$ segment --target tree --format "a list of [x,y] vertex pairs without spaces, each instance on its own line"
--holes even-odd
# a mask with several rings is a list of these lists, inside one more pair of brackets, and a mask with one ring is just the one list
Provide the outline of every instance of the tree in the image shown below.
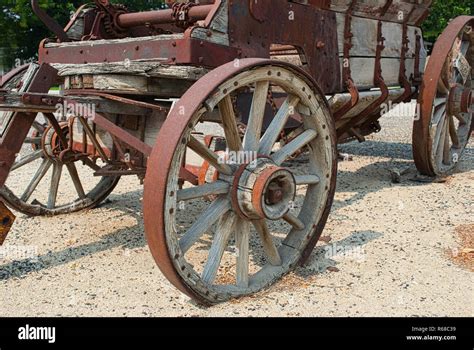
[[423,23],[422,28],[424,32],[424,38],[426,41],[434,43],[443,30],[446,28],[450,20],[461,15],[470,15],[474,14],[474,0],[434,0],[432,5],[430,14],[426,21]]
[[[0,68],[17,66],[37,57],[38,46],[41,40],[52,35],[49,31],[33,12],[31,6],[31,0],[5,0],[0,5]],[[67,24],[72,13],[81,5],[88,2],[87,0],[74,0],[70,1],[56,0],[42,0],[39,5],[62,26]],[[112,2],[124,4],[130,11],[140,11],[160,8],[163,4],[163,0],[117,0]]]

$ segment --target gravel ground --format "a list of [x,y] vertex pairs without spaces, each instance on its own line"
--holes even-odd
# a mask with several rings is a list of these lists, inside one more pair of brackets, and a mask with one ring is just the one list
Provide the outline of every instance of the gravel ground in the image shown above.
[[[156,267],[144,239],[141,209],[142,189],[135,177],[123,179],[108,201],[99,208],[86,212],[51,218],[27,218],[20,213],[2,251],[24,245],[34,247],[40,257],[35,261],[21,259],[16,261],[0,256],[0,316],[474,316],[474,285],[472,265],[462,263],[463,259],[450,259],[463,251],[457,229],[471,237],[474,233],[473,207],[474,165],[474,142],[470,144],[457,172],[442,183],[423,183],[412,181],[416,173],[411,154],[411,119],[391,116],[382,118],[383,131],[368,138],[368,142],[361,144],[353,143],[342,146],[340,150],[353,156],[353,161],[340,162],[335,203],[323,236],[306,266],[299,268],[269,289],[256,295],[209,308],[199,307],[172,287]],[[408,169],[400,184],[392,184],[390,169]]]

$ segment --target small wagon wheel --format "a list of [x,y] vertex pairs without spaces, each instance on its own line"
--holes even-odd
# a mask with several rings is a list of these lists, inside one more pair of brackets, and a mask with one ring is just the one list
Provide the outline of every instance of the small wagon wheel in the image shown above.
[[[34,122],[11,170],[4,187],[0,189],[0,197],[11,207],[27,215],[56,215],[74,212],[93,207],[103,201],[112,191],[118,182],[119,177],[95,177],[93,173],[99,169],[102,160],[96,161],[95,157],[86,154],[76,157],[77,153],[64,151],[70,143],[70,130],[83,122],[88,125],[90,131],[91,127],[84,119],[80,118],[71,119],[67,122],[58,122],[54,115],[38,113]],[[4,83],[4,87],[11,89],[20,79],[16,76]],[[29,180],[25,186],[25,178]]]
[[[256,59],[244,59],[219,67],[198,81],[175,105],[159,133],[157,144],[149,160],[144,193],[144,217],[147,239],[152,253],[160,269],[177,288],[202,303],[211,304],[254,293],[270,285],[308,257],[315,245],[325,225],[334,196],[337,163],[335,131],[331,114],[323,93],[306,73],[287,63]],[[179,187],[179,176],[185,156],[187,164],[194,156],[199,164],[205,158],[220,174],[203,185]],[[254,93],[248,125],[243,141],[239,135],[236,117],[239,113],[232,104],[232,97],[245,85]],[[270,86],[286,93],[286,102],[279,108],[266,132],[262,131],[263,115],[267,106],[267,93]],[[303,117],[301,132],[294,140],[283,146],[277,140],[289,117],[296,109]],[[203,131],[225,137],[227,146],[226,156],[220,156],[199,138]],[[302,166],[286,160],[302,149],[307,162]],[[220,113],[221,123],[212,124],[203,122],[206,113]],[[255,155],[239,162],[231,160],[234,154]]]
[[418,169],[422,174],[430,176],[442,176],[455,168],[461,157],[466,146],[474,126],[472,104],[473,104],[472,93],[474,86],[474,17],[461,16],[451,22],[436,42],[430,59],[427,66],[418,101],[420,108],[420,115],[414,123],[413,136],[413,153],[415,162]]

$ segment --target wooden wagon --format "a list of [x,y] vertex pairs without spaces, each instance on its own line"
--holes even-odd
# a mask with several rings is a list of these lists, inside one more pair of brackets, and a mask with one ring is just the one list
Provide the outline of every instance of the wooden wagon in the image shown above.
[[80,7],[64,29],[32,1],[33,10],[56,37],[41,41],[38,62],[17,68],[2,77],[0,96],[0,179],[3,222],[1,239],[2,243],[14,218],[4,204],[28,215],[57,215],[95,207],[111,193],[122,176],[135,175],[144,182],[143,208],[147,242],[162,273],[180,290],[200,302],[210,304],[253,293],[267,287],[308,258],[323,231],[334,196],[337,168],[337,144],[354,140],[363,141],[367,135],[380,131],[379,119],[389,106],[417,98],[420,112],[414,115],[413,146],[416,167],[426,176],[444,175],[456,167],[472,131],[472,93],[474,53],[473,16],[456,17],[437,40],[428,63],[420,25],[429,13],[430,0],[294,0],[222,0],[173,3],[162,9],[131,14],[125,7],[102,0]]

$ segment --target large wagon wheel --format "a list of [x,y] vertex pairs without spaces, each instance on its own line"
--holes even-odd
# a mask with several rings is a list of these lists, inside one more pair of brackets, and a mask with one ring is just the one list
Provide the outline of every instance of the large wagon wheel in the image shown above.
[[[45,116],[39,112],[11,170],[4,187],[0,189],[0,197],[11,207],[27,215],[56,215],[74,212],[94,207],[104,200],[113,191],[120,177],[94,177],[94,172],[98,170],[102,161],[86,155],[76,158],[74,153],[64,154],[65,144],[69,144],[69,138],[70,130],[74,125],[67,122],[58,122],[52,114]],[[9,81],[5,81],[2,87],[11,90],[22,78],[18,76],[13,76]],[[87,123],[84,119],[77,118],[76,123],[82,122]],[[91,131],[90,124],[87,130]]]
[[[222,66],[208,74],[191,87],[171,111],[159,134],[157,144],[149,160],[144,193],[144,216],[147,239],[152,253],[162,272],[177,288],[202,303],[211,304],[256,292],[270,285],[308,257],[320,236],[328,216],[334,195],[336,176],[336,140],[332,117],[323,94],[307,74],[290,64],[258,59],[246,59]],[[179,177],[183,162],[194,159],[207,161],[219,172],[204,185],[180,187]],[[240,139],[237,123],[239,112],[234,102],[240,90],[253,91],[253,101],[244,139]],[[266,131],[262,130],[264,111],[268,107],[267,98],[270,87],[286,94],[286,101],[279,109]],[[299,135],[282,147],[277,140],[290,115],[295,109],[304,117]],[[201,131],[220,135],[225,138],[228,150],[227,157],[221,156],[202,142]],[[302,150],[307,163],[299,166],[285,160]],[[252,162],[245,161],[232,163],[231,154],[258,155]],[[220,113],[221,124],[206,123],[208,113]]]
[[418,101],[421,114],[419,119],[415,120],[413,134],[413,150],[414,158],[417,168],[423,175],[436,176],[444,175],[455,168],[461,157],[474,127],[474,123],[472,115],[472,91],[474,87],[474,17],[463,16],[457,18],[451,22],[436,42],[430,59],[428,63]]

